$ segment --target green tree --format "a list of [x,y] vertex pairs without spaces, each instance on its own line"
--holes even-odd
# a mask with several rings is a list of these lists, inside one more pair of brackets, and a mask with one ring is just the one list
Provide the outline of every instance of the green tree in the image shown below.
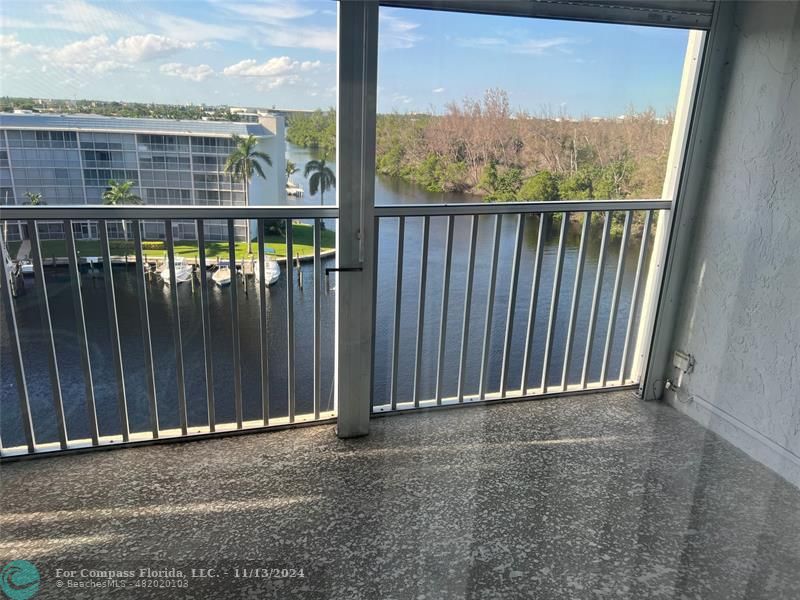
[[559,193],[560,197],[566,200],[582,200],[594,198],[594,191],[592,175],[588,170],[580,170],[560,180],[559,185]]
[[37,205],[47,204],[43,200],[42,193],[25,192],[25,196],[28,200],[26,204],[33,206],[39,206]]
[[517,199],[520,201],[556,201],[560,199],[558,184],[557,179],[548,171],[540,171],[535,175],[525,180],[517,193]]
[[300,146],[321,149],[326,155],[335,151],[336,123],[336,111],[332,108],[326,111],[317,110],[311,113],[298,113],[289,117],[287,125],[286,137],[287,141]]
[[498,176],[494,192],[486,198],[491,201],[504,202],[515,201],[519,190],[522,184],[522,172],[519,168],[511,167]]
[[102,195],[103,203],[107,205],[119,205],[142,204],[142,200],[140,196],[136,195],[132,190],[134,183],[133,181],[118,182],[112,179],[108,183],[108,187]]
[[286,172],[287,180],[295,173],[299,171],[299,169],[293,161],[287,159],[285,168]]
[[489,194],[493,194],[497,190],[498,174],[496,161],[490,160],[488,164],[485,165],[479,181],[478,186]]
[[[112,179],[108,183],[108,187],[102,197],[104,205],[119,205],[142,204],[142,199],[132,191],[133,181],[118,182]],[[122,224],[125,240],[128,240],[127,221],[122,219]]]
[[396,138],[389,141],[385,150],[376,157],[376,168],[379,173],[395,177],[402,176],[403,170],[403,164],[405,157],[405,150],[402,141]]
[[324,192],[335,187],[336,183],[335,173],[327,166],[324,158],[317,160],[312,160],[306,163],[304,171],[304,175],[309,181],[309,190],[312,196],[320,191],[320,204],[324,204]]
[[435,154],[430,154],[416,167],[414,175],[414,179],[427,190],[431,192],[443,192],[444,188],[442,184],[442,179],[443,169],[440,158]]
[[[244,137],[233,134],[234,149],[228,157],[224,166],[224,170],[232,179],[244,182],[245,205],[249,205],[249,183],[255,175],[267,180],[261,162],[272,167],[271,157],[266,153],[257,149],[258,143],[258,138],[251,134]],[[252,232],[248,221],[248,243],[252,254]]]

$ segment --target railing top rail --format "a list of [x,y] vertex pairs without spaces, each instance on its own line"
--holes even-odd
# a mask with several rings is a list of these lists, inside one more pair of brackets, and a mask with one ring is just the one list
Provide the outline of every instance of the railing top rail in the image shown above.
[[500,214],[578,212],[592,211],[597,212],[610,211],[657,210],[669,210],[672,204],[670,200],[643,199],[639,200],[586,200],[523,202],[473,203],[417,204],[395,205],[380,205],[375,207],[374,215],[378,217],[467,215]]
[[[317,218],[337,218],[339,213],[336,206],[246,206],[125,205],[49,205],[29,206],[7,205],[0,207],[0,219],[17,220],[27,220],[148,219],[194,219]],[[642,199],[638,200],[579,200],[544,202],[453,203],[433,204],[381,205],[375,207],[375,217],[514,214],[598,211],[668,210],[672,207],[669,200]]]
[[334,206],[217,206],[151,205],[97,205],[93,206],[81,205],[55,205],[21,206],[0,206],[0,219],[17,220],[61,220],[66,219],[77,220],[162,219],[230,219],[283,218],[337,218],[339,213],[338,208]]

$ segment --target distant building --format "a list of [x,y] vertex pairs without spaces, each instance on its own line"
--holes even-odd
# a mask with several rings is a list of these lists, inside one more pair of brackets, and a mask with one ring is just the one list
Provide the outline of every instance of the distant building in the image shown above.
[[[250,205],[278,204],[285,200],[285,120],[279,116],[261,117],[257,123],[107,117],[94,115],[56,115],[0,113],[0,204],[25,204],[25,192],[39,193],[46,204],[102,204],[102,195],[111,180],[135,182],[135,192],[146,204],[221,205],[245,205],[243,183],[234,181],[224,172],[225,161],[233,149],[232,134],[258,136],[260,149],[272,158],[272,166],[263,165],[266,180],[255,176],[249,187]],[[205,221],[206,239],[227,240],[226,221]],[[173,224],[174,239],[196,239],[194,222],[175,220]],[[63,223],[40,223],[40,239],[63,238]],[[164,222],[146,221],[143,232],[147,239],[164,239]],[[95,239],[98,233],[93,223],[74,223],[75,236],[80,239]],[[8,239],[27,238],[26,224],[8,227]],[[236,221],[236,240],[247,240],[247,221]],[[123,237],[122,228],[109,227],[111,237]]]

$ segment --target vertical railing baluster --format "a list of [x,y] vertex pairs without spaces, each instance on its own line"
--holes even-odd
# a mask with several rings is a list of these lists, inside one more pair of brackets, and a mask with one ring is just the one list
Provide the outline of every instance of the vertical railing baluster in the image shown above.
[[500,381],[500,393],[501,397],[505,397],[507,393],[507,386],[509,365],[513,332],[513,323],[515,315],[515,307],[517,295],[520,264],[523,239],[525,218],[523,214],[518,214],[517,217],[514,253],[512,261],[512,271],[509,295],[509,302],[507,310],[504,345]]
[[[376,344],[377,318],[377,310],[379,263],[379,257],[380,217],[374,217],[373,240],[373,277],[372,296],[373,334],[370,341],[371,345],[371,351],[370,358],[371,362],[370,377],[370,390],[374,399],[375,389]],[[374,403],[371,407],[371,412],[375,410]]]
[[[89,352],[85,317],[81,289],[80,271],[78,267],[74,236],[70,219],[63,221],[70,278],[74,315],[76,326],[81,366],[83,373],[85,397],[90,437],[92,441],[92,445],[97,446],[99,442],[99,437],[96,406],[92,374],[91,360]],[[104,264],[104,271],[108,265]]]
[[134,231],[134,241],[136,257],[136,271],[137,293],[143,348],[146,379],[146,387],[149,404],[151,430],[154,439],[159,437],[159,423],[155,382],[151,334],[146,286],[145,271],[149,266],[144,263],[142,250],[141,221],[135,220],[131,223]]
[[499,253],[503,215],[499,214],[495,216],[495,226],[492,241],[493,252],[490,267],[489,284],[484,331],[480,376],[479,377],[479,399],[483,400],[485,396],[488,377],[490,344],[491,340],[491,330],[494,306],[494,300],[498,267]]
[[441,316],[439,332],[439,345],[437,362],[436,383],[435,397],[437,405],[441,405],[443,391],[443,379],[442,372],[446,343],[450,277],[452,264],[452,254],[453,238],[455,217],[451,214],[448,218],[445,245],[445,254],[443,272],[443,289],[441,309]]
[[413,401],[415,407],[419,407],[421,387],[422,350],[425,310],[425,301],[427,277],[428,256],[430,217],[426,216],[423,219],[423,230],[420,266],[420,285],[418,301],[417,330],[417,335],[415,349],[415,366],[413,386]]
[[643,228],[642,237],[635,275],[628,318],[620,367],[620,372],[619,379],[620,383],[624,383],[624,378],[629,350],[632,340],[634,318],[641,280],[643,273],[650,227],[653,219],[653,210],[647,210],[645,221]]
[[610,228],[611,214],[609,210],[604,213],[604,222],[593,293],[592,303],[587,331],[587,337],[581,377],[581,388],[586,389],[591,356],[591,353],[599,305],[601,296],[602,284]]
[[563,267],[566,237],[566,232],[569,222],[570,216],[570,212],[563,212],[562,218],[552,291],[551,296],[550,311],[547,330],[540,387],[543,393],[547,391],[547,378],[550,368],[552,357],[552,349],[557,321],[558,307],[560,296],[561,281],[563,272]]
[[267,308],[266,295],[267,285],[265,267],[264,232],[265,223],[263,219],[257,219],[257,230],[259,281],[259,322],[260,344],[260,357],[261,371],[260,375],[262,410],[262,421],[265,426],[269,424],[270,414],[269,389],[269,363],[268,356],[269,352],[267,322]]
[[174,245],[171,219],[165,219],[165,234],[168,256],[169,280],[170,292],[173,322],[173,336],[175,348],[176,366],[176,381],[178,393],[178,405],[180,426],[183,436],[188,433],[188,419],[185,388],[184,366],[181,329],[176,273]]
[[[126,390],[124,378],[124,368],[121,348],[114,282],[114,277],[111,259],[107,227],[107,221],[98,221],[97,225],[99,232],[101,249],[103,260],[103,267],[107,313],[109,324],[110,337],[117,387],[118,408],[123,441],[128,442],[130,432]],[[123,226],[126,245],[127,243],[127,227]]]
[[581,236],[577,260],[576,272],[574,281],[569,321],[565,348],[564,361],[562,369],[561,384],[562,391],[567,391],[569,370],[571,362],[575,331],[582,284],[585,261],[586,249],[588,244],[589,230],[591,222],[591,212],[584,212],[584,221],[581,230]]
[[[235,416],[238,429],[242,429],[243,424],[242,388],[241,373],[241,352],[239,322],[238,289],[235,231],[235,223],[234,219],[228,219],[228,245],[229,265],[231,281],[230,286],[230,304],[233,360],[234,396]],[[242,270],[242,278],[245,278],[244,270]]]
[[467,277],[465,289],[464,312],[462,327],[461,345],[459,361],[459,374],[457,392],[457,399],[459,403],[463,403],[464,399],[464,388],[466,373],[467,353],[469,337],[471,310],[471,295],[474,281],[475,259],[478,229],[478,215],[472,215],[470,229],[470,240],[467,269]]
[[399,217],[398,231],[397,254],[396,280],[393,343],[392,364],[391,396],[390,399],[391,410],[395,410],[397,406],[398,373],[399,359],[400,325],[402,301],[402,291],[404,248],[405,217]]
[[546,218],[545,213],[539,213],[539,221],[537,242],[531,288],[531,294],[529,303],[525,342],[525,348],[523,354],[523,365],[521,379],[521,392],[523,396],[527,394],[529,375],[532,360],[533,346],[533,338],[535,327],[536,315],[542,266],[544,239],[544,233]]
[[44,335],[47,336],[47,355],[51,389],[53,402],[56,414],[57,432],[61,449],[67,449],[67,435],[63,402],[51,319],[44,271],[38,232],[36,221],[32,219],[28,221],[28,226],[32,257],[35,272],[41,321]]
[[287,328],[288,350],[287,362],[288,378],[288,410],[289,422],[293,424],[295,417],[295,383],[294,360],[294,340],[295,336],[294,327],[294,284],[292,275],[293,255],[293,231],[292,220],[290,217],[286,222],[286,272],[287,276],[286,280],[287,288]]
[[313,388],[314,418],[319,420],[321,409],[321,285],[322,267],[320,254],[321,240],[321,218],[314,219],[313,231],[314,235],[313,244],[314,261],[313,270],[314,327]]
[[601,388],[605,386],[607,381],[608,368],[613,341],[620,294],[624,272],[628,241],[630,233],[632,216],[632,211],[626,211],[623,233],[620,245],[618,260],[614,284],[606,337],[600,377]]
[[208,277],[206,255],[204,224],[204,219],[196,219],[196,226],[198,245],[198,266],[200,285],[200,296],[204,358],[206,386],[207,414],[209,431],[214,432],[216,427],[213,358],[211,320],[208,290]]
[[35,439],[31,415],[30,403],[21,348],[19,340],[19,332],[12,293],[11,274],[8,269],[10,261],[6,253],[5,238],[0,245],[0,274],[4,309],[10,340],[11,352],[14,366],[15,378],[19,400],[23,432],[29,455],[35,452]]

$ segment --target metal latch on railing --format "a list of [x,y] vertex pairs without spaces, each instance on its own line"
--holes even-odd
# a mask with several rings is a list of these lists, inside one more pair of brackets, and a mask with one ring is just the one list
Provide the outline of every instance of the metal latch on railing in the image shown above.
[[325,292],[327,296],[330,291],[329,276],[331,272],[358,272],[363,271],[363,266],[352,266],[348,267],[333,267],[325,269]]

